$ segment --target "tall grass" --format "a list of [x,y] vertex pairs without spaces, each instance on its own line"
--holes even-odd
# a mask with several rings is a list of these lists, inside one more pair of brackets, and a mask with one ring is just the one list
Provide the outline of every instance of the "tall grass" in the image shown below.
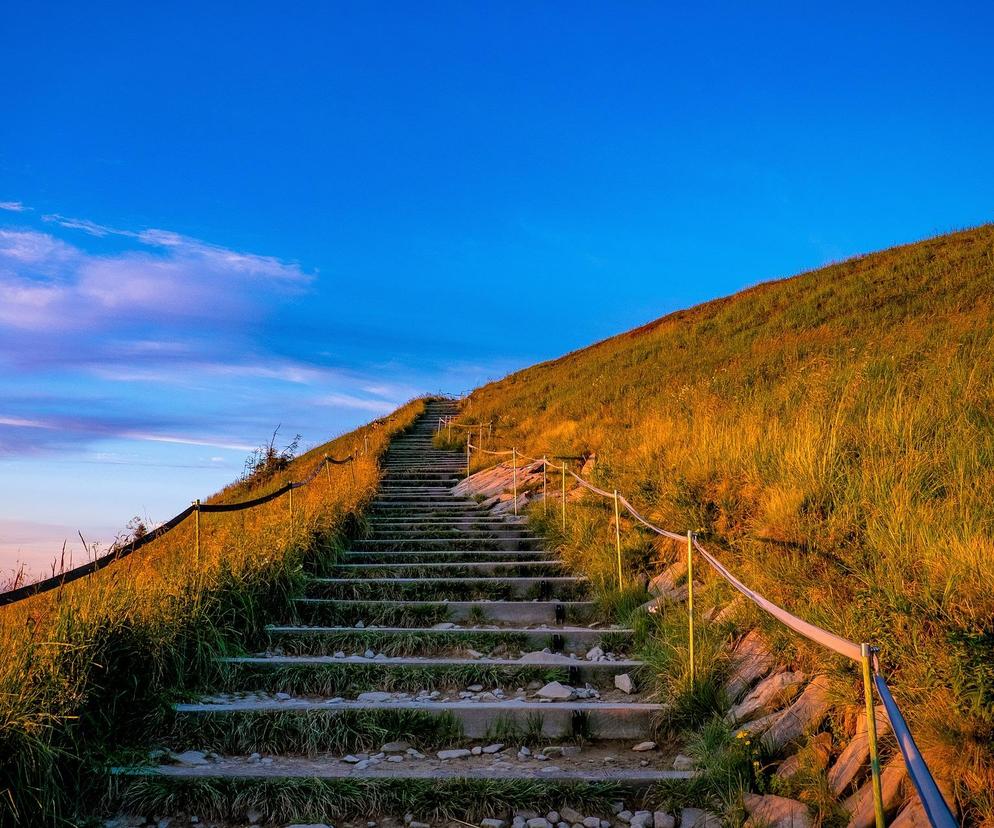
[[211,502],[234,502],[255,497],[307,476],[327,453],[341,458],[368,441],[369,452],[350,465],[332,466],[294,494],[292,523],[287,495],[248,511],[201,515],[201,556],[195,557],[193,517],[136,553],[86,579],[0,610],[0,825],[65,825],[107,785],[98,770],[114,753],[138,749],[158,725],[169,698],[186,687],[206,686],[217,675],[216,656],[239,651],[261,635],[263,624],[286,613],[290,597],[301,585],[305,560],[333,547],[337,536],[378,485],[378,458],[392,434],[407,427],[424,406],[418,399],[386,418],[310,451],[263,483],[239,482],[219,493]]
[[[622,492],[655,521],[674,530],[697,529],[750,585],[816,623],[855,640],[879,643],[882,662],[930,760],[971,792],[979,816],[994,817],[987,791],[994,789],[994,615],[994,333],[994,226],[987,226],[865,256],[698,306],[481,388],[464,405],[465,420],[496,421],[503,448],[513,444],[531,455],[597,453],[592,482]],[[793,638],[797,659],[822,665],[824,654]],[[596,575],[605,569],[599,552],[590,561]],[[645,572],[645,561],[636,559],[629,566]],[[584,555],[579,536],[573,554]]]

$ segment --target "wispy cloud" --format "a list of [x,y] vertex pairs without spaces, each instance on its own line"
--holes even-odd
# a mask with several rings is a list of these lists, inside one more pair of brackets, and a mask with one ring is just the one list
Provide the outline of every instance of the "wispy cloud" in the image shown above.
[[377,413],[387,413],[397,408],[397,402],[379,399],[368,399],[345,393],[331,393],[318,398],[314,401],[316,405],[355,409]]
[[0,210],[15,212],[24,212],[29,209],[22,202],[16,201],[0,201]]

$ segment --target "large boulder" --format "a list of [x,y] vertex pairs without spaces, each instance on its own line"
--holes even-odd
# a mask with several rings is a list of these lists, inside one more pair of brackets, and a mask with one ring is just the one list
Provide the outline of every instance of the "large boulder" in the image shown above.
[[832,735],[826,731],[817,734],[810,739],[805,747],[782,762],[775,774],[777,778],[789,780],[803,769],[820,773],[827,767],[832,752]]
[[787,798],[773,795],[760,795],[748,793],[743,796],[743,804],[749,816],[745,824],[746,828],[811,828],[813,822],[807,807],[801,802]]
[[[901,802],[902,785],[907,777],[902,755],[898,754],[883,767],[881,774],[882,799],[885,815],[893,813]],[[851,818],[846,828],[872,828],[875,824],[875,813],[872,780],[868,777],[863,786],[843,803]]]
[[[867,769],[869,760],[869,744],[866,715],[864,711],[858,717],[855,734],[843,750],[829,771],[827,778],[829,787],[836,796],[840,796],[849,788],[860,773]],[[884,706],[876,706],[874,716],[878,737],[881,738],[889,732],[890,726]]]
[[756,629],[749,631],[738,643],[731,654],[731,663],[729,676],[724,686],[725,692],[730,701],[735,701],[757,680],[771,671],[775,665],[774,659],[762,634]]
[[786,709],[780,717],[766,732],[763,737],[763,742],[767,749],[774,753],[779,753],[788,745],[797,742],[804,734],[812,732],[821,724],[831,707],[828,690],[829,682],[827,675],[815,676],[798,698]]
[[738,704],[728,711],[725,718],[731,724],[755,718],[759,714],[782,706],[796,695],[805,679],[805,675],[800,672],[779,672],[765,678]]

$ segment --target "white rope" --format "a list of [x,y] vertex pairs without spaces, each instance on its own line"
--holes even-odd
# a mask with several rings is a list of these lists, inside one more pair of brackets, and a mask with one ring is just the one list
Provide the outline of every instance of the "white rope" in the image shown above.
[[500,456],[508,456],[514,454],[514,450],[508,451],[492,451],[476,446],[471,443],[467,442],[468,448],[479,451],[485,454]]

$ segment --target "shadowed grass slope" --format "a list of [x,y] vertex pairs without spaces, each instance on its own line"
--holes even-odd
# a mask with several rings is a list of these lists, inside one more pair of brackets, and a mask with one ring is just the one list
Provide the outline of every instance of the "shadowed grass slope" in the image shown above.
[[106,753],[140,743],[159,725],[169,694],[192,685],[206,686],[217,673],[216,658],[264,641],[263,627],[302,589],[305,558],[335,557],[357,509],[374,494],[379,478],[378,459],[392,434],[408,426],[424,406],[418,399],[385,418],[310,451],[268,479],[235,483],[210,501],[235,502],[256,497],[308,476],[328,453],[340,459],[368,440],[369,452],[352,465],[332,466],[294,494],[292,521],[287,495],[252,510],[202,515],[200,557],[195,556],[192,518],[135,554],[88,578],[0,610],[0,794],[0,824],[53,825],[70,816],[74,807],[93,793],[80,786],[102,784],[85,766],[102,760]]

